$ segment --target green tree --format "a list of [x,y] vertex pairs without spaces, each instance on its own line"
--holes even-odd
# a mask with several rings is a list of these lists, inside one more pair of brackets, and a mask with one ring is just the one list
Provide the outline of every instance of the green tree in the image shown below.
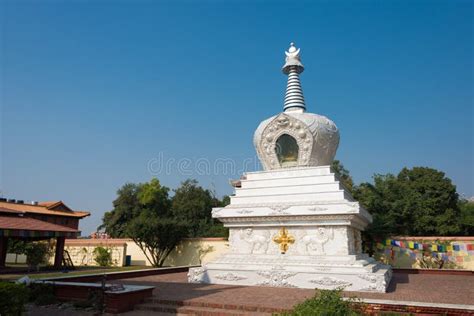
[[101,227],[105,228],[105,231],[112,236],[117,237],[127,237],[132,239],[140,248],[144,253],[148,260],[155,266],[162,266],[166,258],[169,254],[179,243],[186,236],[187,228],[186,224],[174,217],[171,211],[171,201],[169,197],[169,188],[161,185],[158,179],[154,178],[150,182],[138,184],[125,184],[117,193],[118,196],[113,203],[114,209],[104,215]]
[[26,252],[26,248],[27,242],[23,241],[25,240],[17,239],[10,239],[8,242],[8,248],[7,252],[13,254],[15,254],[15,264],[17,263],[18,259],[18,255],[25,254]]
[[152,265],[158,267],[163,266],[165,260],[171,252],[186,236],[188,232],[188,228],[187,224],[170,217],[157,217],[155,212],[152,210],[146,210],[137,217],[132,220],[129,225],[127,230],[130,236],[143,252]]
[[23,240],[19,239],[10,239],[8,243],[8,253],[21,254],[25,254],[26,250],[27,244],[28,243]]
[[49,258],[52,254],[51,248],[48,243],[44,242],[28,242],[25,247],[25,254],[27,257],[26,262],[29,267],[33,267],[39,270],[39,265],[48,263]]
[[210,237],[225,236],[227,233],[227,229],[225,229],[221,223],[213,219],[211,215],[212,208],[215,207],[224,206],[225,201],[221,201],[215,197],[211,191],[201,187],[196,180],[190,179],[182,182],[180,187],[174,190],[175,194],[172,199],[172,210],[175,217],[187,224],[189,228],[188,237]]
[[344,186],[351,192],[353,191],[353,187],[354,185],[353,180],[350,174],[350,173],[339,160],[334,160],[331,166],[331,169],[336,175]]
[[230,197],[228,195],[224,195],[222,199],[221,204],[220,206],[224,207],[230,204]]
[[103,222],[98,229],[104,229],[112,238],[122,238],[126,237],[126,231],[128,222],[139,214],[141,209],[138,199],[138,192],[140,188],[140,184],[127,183],[120,188],[117,192],[117,197],[113,202],[113,210],[105,213],[103,217]]
[[170,209],[171,203],[169,196],[169,188],[161,185],[158,179],[154,178],[150,182],[146,183],[140,184],[137,191],[137,197],[140,205],[151,211],[156,215],[161,216],[167,216],[171,215]]
[[473,236],[474,234],[474,201],[472,201],[465,199],[461,199],[458,204],[460,209],[461,216],[460,214],[460,216],[461,234],[464,235],[469,236]]
[[366,232],[371,236],[403,235],[422,236],[446,236],[459,234],[461,228],[459,223],[460,213],[456,188],[443,172],[434,169],[423,167],[414,167],[413,169],[403,168],[397,176],[391,174],[374,176],[374,183],[363,183],[354,189],[354,196],[373,216],[374,220]]

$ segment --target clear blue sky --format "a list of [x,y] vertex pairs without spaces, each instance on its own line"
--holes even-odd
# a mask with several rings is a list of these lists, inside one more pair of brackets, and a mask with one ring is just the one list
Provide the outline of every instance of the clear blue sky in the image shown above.
[[[396,173],[404,166],[429,166],[443,171],[456,183],[459,193],[474,196],[473,122],[473,6],[471,1],[325,1],[294,4],[283,2],[234,2],[96,1],[4,1],[0,3],[1,47],[1,160],[0,189],[4,196],[27,200],[62,200],[75,209],[90,210],[93,215],[82,222],[83,236],[96,229],[104,211],[109,210],[118,188],[126,182],[141,182],[150,180],[149,162],[163,154],[163,159],[208,159],[212,162],[219,158],[235,159],[239,167],[243,159],[255,157],[252,139],[254,130],[260,121],[281,111],[286,80],[281,71],[285,51],[292,40],[302,49],[302,58],[306,69],[301,78],[308,110],[331,117],[341,130],[341,142],[337,155],[358,182],[369,181],[374,173]],[[219,196],[232,193],[227,179],[238,177],[237,171],[232,174],[182,174],[172,165],[169,171],[156,174],[162,183],[172,188],[188,177],[197,178],[203,186],[213,189]]]

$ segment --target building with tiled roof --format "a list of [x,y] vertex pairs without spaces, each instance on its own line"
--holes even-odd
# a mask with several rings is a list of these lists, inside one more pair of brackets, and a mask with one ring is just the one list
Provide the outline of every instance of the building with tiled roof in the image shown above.
[[90,213],[85,211],[75,211],[71,209],[62,201],[39,202],[26,203],[21,200],[16,200],[0,198],[0,267],[4,266],[7,251],[8,241],[12,239],[20,239],[33,241],[38,240],[44,240],[56,238],[56,243],[55,266],[60,267],[62,263],[63,259],[64,244],[65,238],[76,238],[80,233],[79,228],[79,220],[90,215]]

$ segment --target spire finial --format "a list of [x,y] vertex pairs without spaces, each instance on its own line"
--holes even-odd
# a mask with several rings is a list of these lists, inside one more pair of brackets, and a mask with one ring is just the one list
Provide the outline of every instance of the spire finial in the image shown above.
[[292,42],[290,43],[290,47],[288,51],[291,53],[295,52],[296,50],[295,44]]
[[285,74],[289,74],[290,68],[295,67],[295,65],[298,69],[297,68],[298,73],[299,73],[303,72],[304,68],[304,67],[301,62],[300,55],[300,49],[295,47],[295,45],[292,41],[288,50],[289,51],[285,51],[286,58],[286,62],[284,66],[283,67],[283,71]]
[[299,78],[299,74],[304,71],[304,67],[301,62],[300,55],[300,49],[295,47],[295,44],[291,41],[289,51],[285,51],[286,59],[285,64],[282,69],[283,73],[288,75],[288,80],[285,98],[284,111],[305,111],[305,104],[302,90]]

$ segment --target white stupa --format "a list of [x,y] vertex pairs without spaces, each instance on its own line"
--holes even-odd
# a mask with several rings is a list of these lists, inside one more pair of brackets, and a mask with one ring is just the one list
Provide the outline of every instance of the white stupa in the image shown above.
[[261,122],[254,134],[254,145],[265,171],[245,173],[239,181],[233,181],[235,195],[231,196],[231,204],[225,207],[213,209],[213,217],[222,221],[229,230],[229,251],[214,261],[199,268],[189,269],[189,282],[216,283],[223,284],[332,289],[342,287],[351,291],[364,291],[385,292],[391,277],[391,268],[381,264],[361,251],[361,232],[372,220],[371,215],[354,200],[349,192],[344,188],[330,168],[339,143],[339,133],[335,123],[322,115],[307,113],[299,76],[304,70],[300,57],[300,51],[292,43],[286,54],[286,61],[282,71],[288,75],[288,81],[283,112]]

